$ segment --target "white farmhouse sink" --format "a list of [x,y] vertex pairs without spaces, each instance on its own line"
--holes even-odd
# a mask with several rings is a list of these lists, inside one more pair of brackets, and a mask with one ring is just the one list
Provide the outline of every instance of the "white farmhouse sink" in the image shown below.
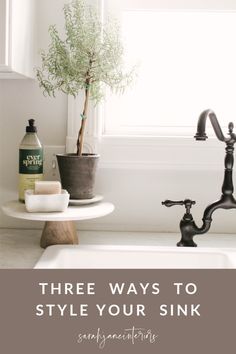
[[81,268],[86,269],[127,269],[137,269],[154,268],[158,269],[162,268],[193,268],[197,269],[204,268],[236,268],[236,249],[192,248],[163,247],[153,246],[109,246],[77,245],[56,245],[47,248],[35,266],[35,268],[48,269],[77,269]]

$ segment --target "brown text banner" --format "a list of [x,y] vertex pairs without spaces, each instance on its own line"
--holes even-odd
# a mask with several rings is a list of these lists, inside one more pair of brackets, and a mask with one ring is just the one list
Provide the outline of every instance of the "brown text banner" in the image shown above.
[[173,353],[190,354],[207,353],[211,354],[234,353],[236,344],[235,322],[236,318],[236,270],[0,270],[1,293],[0,310],[0,340],[1,354],[38,354],[47,353],[59,354],[70,353],[94,354],[98,353],[117,354],[123,353],[148,354],[156,353],[167,354]]

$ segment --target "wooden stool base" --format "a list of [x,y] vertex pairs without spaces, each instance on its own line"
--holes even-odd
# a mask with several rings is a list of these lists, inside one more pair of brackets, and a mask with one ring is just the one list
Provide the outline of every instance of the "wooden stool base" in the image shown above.
[[78,244],[78,237],[76,229],[76,226],[74,221],[47,221],[42,232],[42,234],[40,242],[40,247],[45,248],[51,245],[64,244]]

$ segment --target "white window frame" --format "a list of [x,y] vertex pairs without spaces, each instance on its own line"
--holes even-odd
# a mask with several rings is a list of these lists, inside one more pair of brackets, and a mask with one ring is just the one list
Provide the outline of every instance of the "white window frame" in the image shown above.
[[[155,136],[121,135],[104,135],[102,112],[103,109],[102,104],[96,107],[90,104],[88,116],[89,116],[85,139],[85,152],[96,152],[101,154],[100,168],[152,169],[169,169],[174,170],[185,169],[187,170],[192,169],[217,170],[222,169],[224,149],[221,143],[213,136],[206,142],[195,142],[193,137],[197,124],[198,117],[196,117],[196,125],[193,129],[192,136],[163,136],[159,135]],[[77,137],[75,135],[79,128],[79,120],[82,104],[82,97],[75,99],[68,96],[68,114],[67,127],[66,150],[70,152],[74,151]],[[187,10],[208,11],[236,11],[236,2],[233,0],[219,0],[216,5],[214,0],[188,0],[188,6]],[[186,9],[186,1],[178,0],[172,0],[173,7],[169,1],[168,9],[164,0],[145,0],[151,5],[158,2],[160,5],[160,9],[171,10]],[[126,3],[124,4],[139,2],[139,0],[114,0],[117,4],[122,2]],[[96,0],[101,7],[101,11],[103,11],[103,0]],[[212,130],[211,128],[206,130],[208,135],[212,136]],[[227,132],[224,128],[224,133],[226,136]]]

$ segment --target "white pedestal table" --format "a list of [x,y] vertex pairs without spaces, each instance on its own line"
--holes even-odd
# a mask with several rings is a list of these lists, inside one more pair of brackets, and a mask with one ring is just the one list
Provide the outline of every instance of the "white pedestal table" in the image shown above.
[[115,206],[111,203],[104,202],[80,206],[69,206],[65,212],[45,213],[28,213],[24,204],[17,201],[11,201],[4,204],[2,207],[3,212],[8,216],[20,219],[35,221],[44,221],[45,223],[40,242],[40,247],[45,248],[51,245],[60,244],[78,244],[78,235],[76,229],[75,221],[92,219],[105,216],[113,212]]

